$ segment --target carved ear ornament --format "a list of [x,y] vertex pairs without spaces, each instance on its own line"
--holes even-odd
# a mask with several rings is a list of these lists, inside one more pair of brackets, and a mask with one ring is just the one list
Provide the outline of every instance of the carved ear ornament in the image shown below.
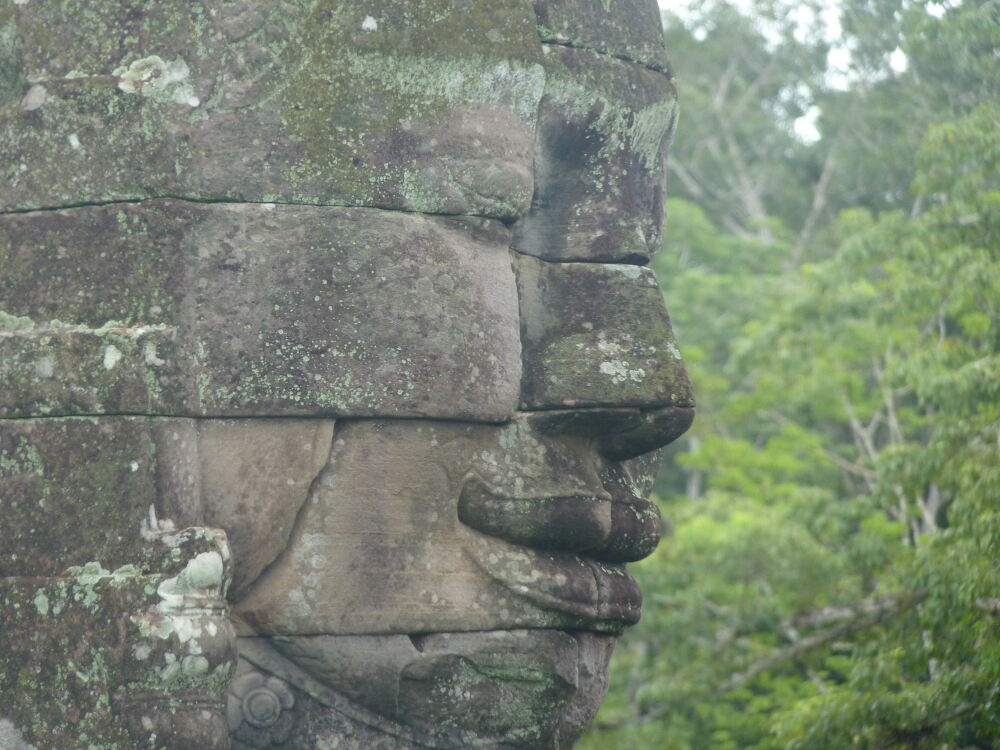
[[288,739],[294,726],[294,716],[292,712],[295,702],[294,694],[286,682],[274,676],[267,676],[257,671],[250,671],[234,679],[229,688],[227,699],[227,716],[230,732],[240,737],[242,726],[246,725],[250,732],[256,734],[264,733],[270,745],[279,744]]

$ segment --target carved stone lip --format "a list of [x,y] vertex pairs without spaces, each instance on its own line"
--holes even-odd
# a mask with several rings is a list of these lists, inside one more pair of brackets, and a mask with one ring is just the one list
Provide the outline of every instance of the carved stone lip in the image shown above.
[[466,551],[484,573],[515,595],[539,609],[556,615],[561,623],[560,627],[606,633],[615,633],[639,620],[642,598],[638,585],[620,564],[607,563],[566,552],[546,552],[508,543],[494,538],[479,536],[466,543]]
[[638,496],[628,485],[619,467],[609,467],[603,489],[591,494],[571,494],[540,497],[513,495],[493,488],[477,476],[470,476],[463,485],[458,504],[458,517],[464,524],[480,532],[532,550],[580,553],[595,564],[637,561],[649,555],[659,542],[660,515],[656,505]]

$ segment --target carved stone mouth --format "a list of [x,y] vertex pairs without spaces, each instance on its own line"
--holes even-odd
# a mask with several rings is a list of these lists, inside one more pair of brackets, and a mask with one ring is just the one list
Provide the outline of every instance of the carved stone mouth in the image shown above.
[[464,524],[482,533],[537,550],[575,552],[599,562],[615,563],[639,560],[649,555],[659,542],[660,515],[656,505],[638,496],[630,487],[624,474],[615,467],[609,467],[602,476],[604,490],[591,495],[579,494],[537,497],[508,495],[492,488],[477,476],[470,477],[463,486],[458,503],[458,517]]
[[458,503],[458,519],[481,534],[467,542],[466,550],[482,571],[513,593],[539,608],[573,617],[579,627],[600,632],[614,632],[639,620],[642,597],[638,586],[621,563],[642,559],[654,550],[660,537],[660,515],[656,505],[638,496],[620,466],[609,463],[601,473],[603,488],[590,495],[516,496],[493,488],[478,476],[470,476],[463,486]]
[[639,587],[622,565],[606,563],[565,552],[545,552],[482,538],[467,544],[466,549],[472,559],[483,572],[517,596],[526,600],[536,607],[565,616],[574,628],[604,633],[615,633],[639,620],[642,598]]

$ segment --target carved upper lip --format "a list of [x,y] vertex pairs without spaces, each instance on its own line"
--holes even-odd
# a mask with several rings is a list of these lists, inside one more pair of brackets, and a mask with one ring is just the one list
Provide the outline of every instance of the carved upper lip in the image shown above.
[[654,504],[637,496],[619,474],[605,481],[605,489],[590,495],[574,494],[535,497],[510,495],[494,489],[477,476],[468,477],[459,496],[458,515],[462,522],[478,531],[519,545],[552,552],[575,552],[597,561],[613,563],[639,560],[650,554],[657,545],[659,537],[660,513]]
[[660,514],[654,504],[635,495],[620,468],[611,464],[602,474],[603,490],[590,494],[545,495],[540,497],[513,495],[494,489],[478,476],[469,476],[459,498],[458,515],[463,523],[487,536],[472,540],[466,548],[482,570],[505,587],[543,609],[568,615],[576,626],[598,630],[616,629],[639,620],[641,592],[621,563],[640,559],[651,553],[659,540]]

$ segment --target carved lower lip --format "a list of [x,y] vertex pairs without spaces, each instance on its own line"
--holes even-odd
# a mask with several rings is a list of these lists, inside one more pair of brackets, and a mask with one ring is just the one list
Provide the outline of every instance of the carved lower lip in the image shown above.
[[605,563],[569,553],[539,551],[483,537],[466,545],[466,549],[483,572],[514,594],[542,610],[550,612],[560,617],[560,626],[600,632],[615,632],[639,620],[642,598],[638,585],[626,572],[623,565]]

